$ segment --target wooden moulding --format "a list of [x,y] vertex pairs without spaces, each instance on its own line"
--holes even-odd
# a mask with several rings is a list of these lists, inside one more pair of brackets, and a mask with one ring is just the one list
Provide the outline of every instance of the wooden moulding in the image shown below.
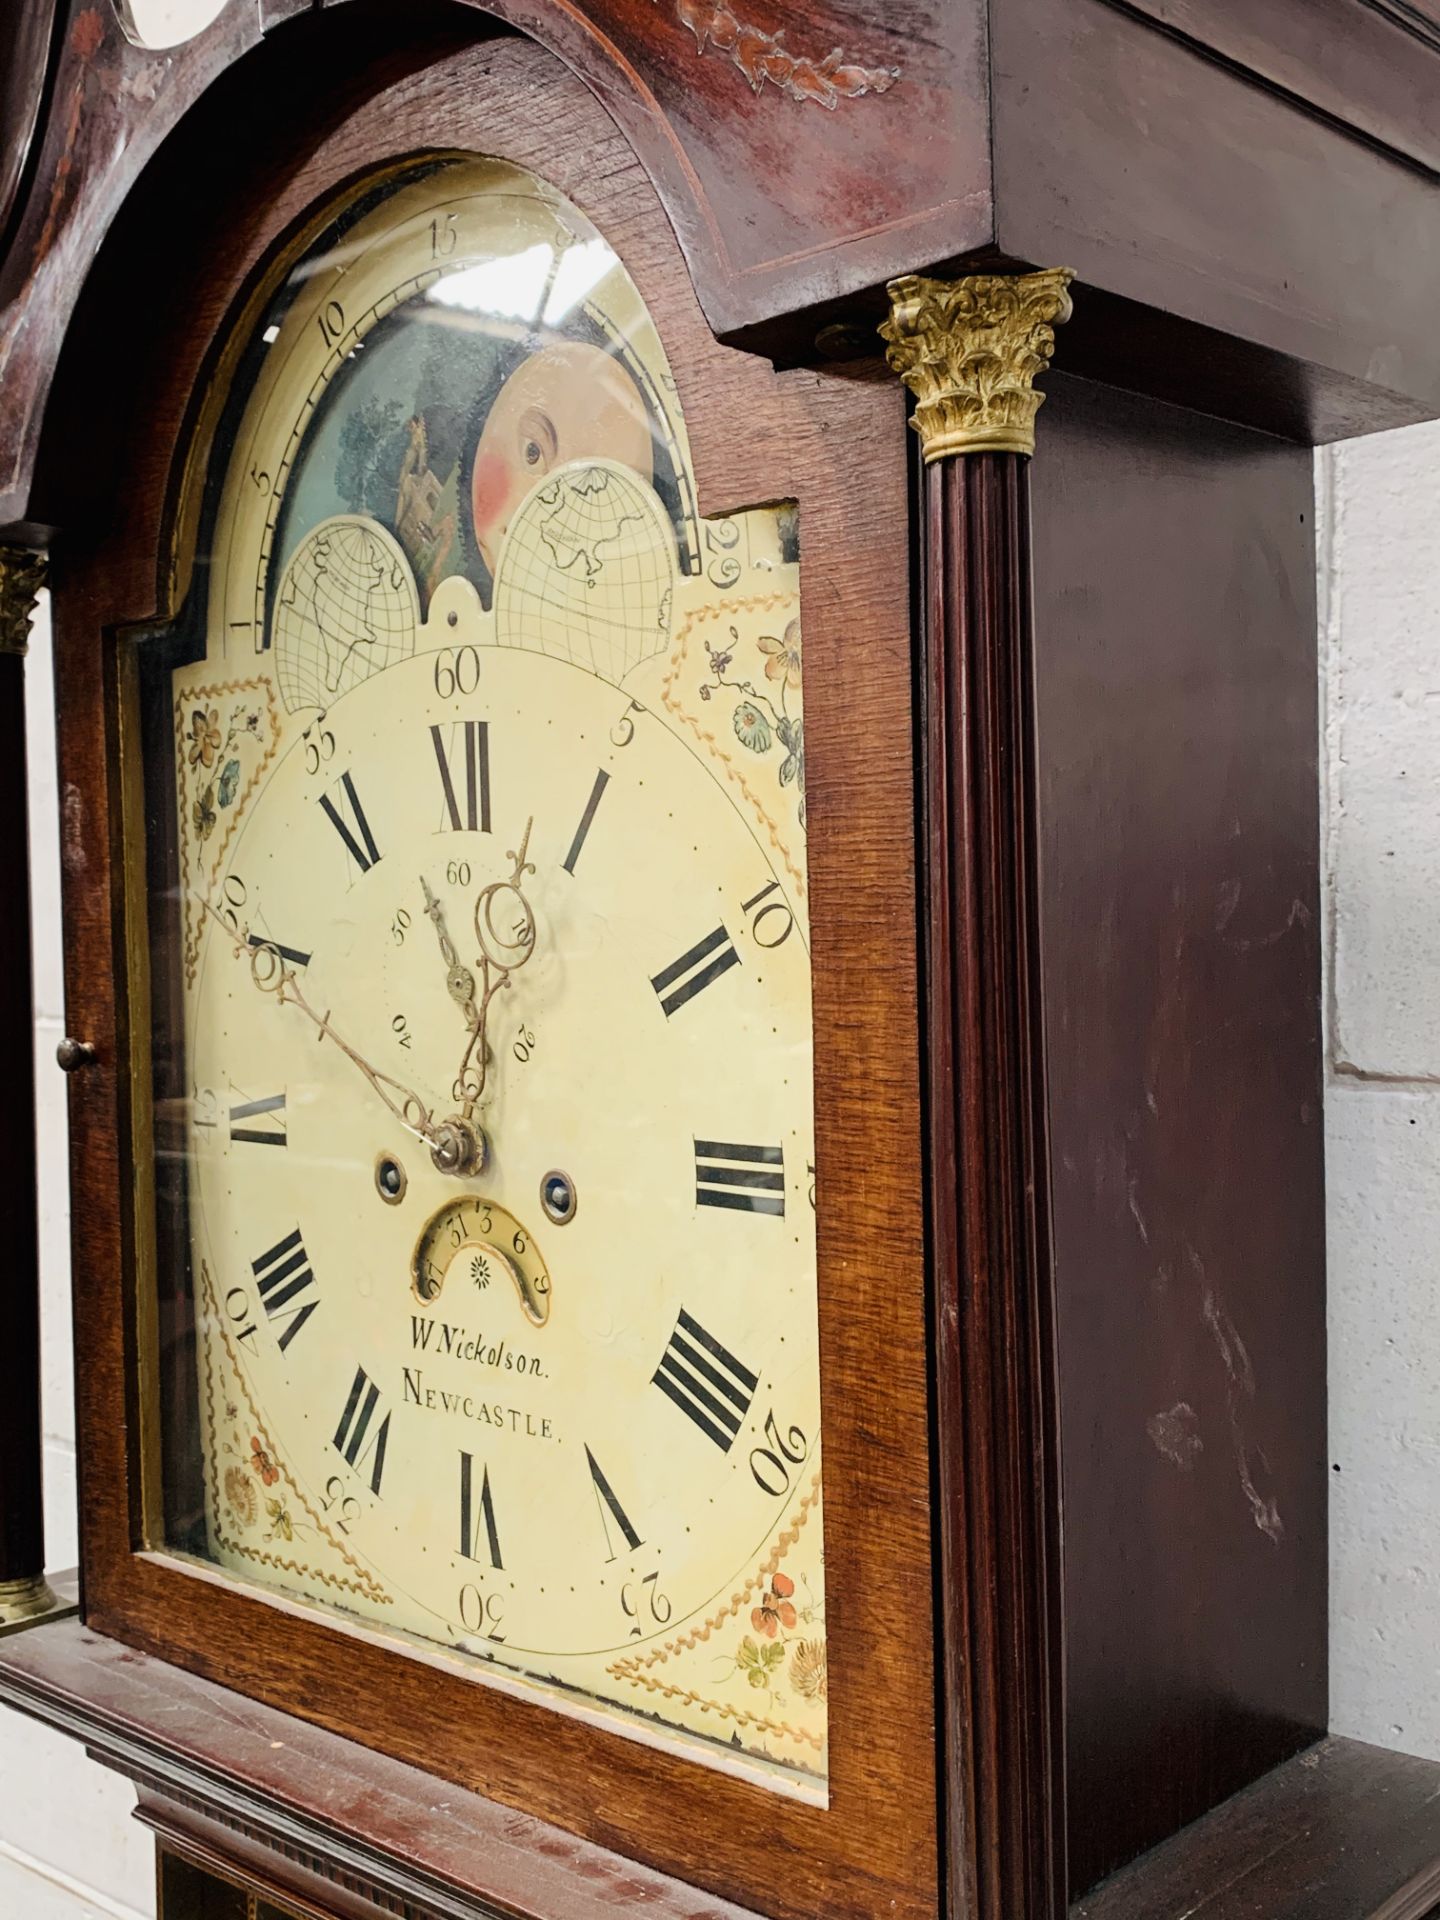
[[[0,1701],[82,1741],[95,1759],[138,1783],[141,1818],[187,1859],[244,1880],[257,1893],[355,1920],[473,1920],[477,1914],[532,1920],[607,1920],[641,1905],[661,1920],[745,1920],[744,1911],[459,1788],[437,1792],[432,1777],[91,1633],[66,1621],[0,1643]],[[1333,1737],[1312,1748],[1075,1904],[1069,1920],[1428,1920],[1440,1898],[1440,1765]]]
[[[1433,254],[1440,190],[1434,171],[1349,132],[1302,98],[1283,95],[1200,42],[1163,30],[1145,10],[1104,0],[997,0],[990,15],[996,246],[1008,260],[1070,264],[1086,289],[1065,342],[1066,370],[1312,445],[1435,414],[1440,405],[1432,284],[1416,266]],[[1192,3],[1219,51],[1248,35],[1253,18],[1282,11],[1297,38],[1304,16],[1322,11],[1315,0],[1251,0],[1241,7]],[[1420,41],[1394,32],[1397,57],[1383,72],[1386,98],[1399,98],[1419,72],[1440,75],[1440,55]],[[1322,43],[1334,106],[1354,75],[1334,39]],[[1360,0],[1325,0],[1324,12],[1362,16]],[[1433,136],[1437,79],[1430,77],[1425,96]]]
[[[990,230],[984,0],[913,0],[902,12],[873,0],[808,0],[802,16],[766,0],[461,0],[409,0],[400,26],[389,0],[358,0],[300,12],[292,0],[232,0],[210,27],[163,55],[130,43],[109,0],[60,0],[54,83],[34,138],[29,175],[9,188],[16,207],[12,245],[0,255],[0,376],[11,404],[0,424],[0,529],[37,526],[47,512],[31,491],[51,383],[88,264],[147,166],[213,84],[255,58],[277,86],[294,66],[317,76],[316,101],[297,108],[297,132],[315,138],[326,110],[318,97],[380,56],[417,65],[459,43],[524,31],[584,79],[641,160],[684,252],[702,306],[716,333],[727,334],[854,295],[917,261],[987,244]],[[817,324],[808,319],[791,332],[809,350]],[[44,0],[6,0],[28,17]]]
[[1435,0],[1304,0],[1249,0],[1240,8],[1224,0],[1124,0],[1131,9],[1327,117],[1345,121],[1376,142],[1434,172],[1440,170],[1440,127],[1435,112],[1437,58],[1440,54],[1440,9]]
[[0,1643],[0,1700],[83,1742],[93,1758],[134,1780],[141,1796],[140,1817],[199,1863],[241,1870],[261,1893],[321,1900],[328,1915],[456,1920],[503,1913],[512,1920],[605,1920],[641,1905],[659,1920],[742,1920],[742,1910],[464,1789],[438,1786],[433,1776],[109,1640],[70,1620]]

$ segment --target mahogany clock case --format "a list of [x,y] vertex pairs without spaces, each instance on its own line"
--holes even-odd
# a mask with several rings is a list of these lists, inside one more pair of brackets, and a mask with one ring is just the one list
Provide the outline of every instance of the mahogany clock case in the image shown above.
[[[900,391],[891,380],[771,368],[714,343],[648,178],[590,91],[534,44],[415,26],[401,55],[354,25],[344,75],[300,61],[257,58],[215,86],[148,174],[94,272],[59,371],[60,444],[87,444],[53,569],[65,841],[66,989],[71,1021],[97,1042],[100,1063],[72,1085],[71,1127],[82,1528],[87,1623],[103,1632],[773,1915],[934,1912],[938,1898],[929,1463],[917,1069],[906,444]],[[444,1663],[160,1552],[156,1491],[157,1326],[146,1302],[156,1247],[148,1173],[148,967],[135,781],[136,649],[179,610],[187,589],[196,500],[232,344],[330,195],[402,156],[459,150],[510,160],[552,182],[612,243],[657,319],[691,435],[703,513],[794,499],[800,512],[808,701],[823,1420],[832,1499],[826,1514],[832,1752],[828,1809],[782,1798],[474,1682]]]

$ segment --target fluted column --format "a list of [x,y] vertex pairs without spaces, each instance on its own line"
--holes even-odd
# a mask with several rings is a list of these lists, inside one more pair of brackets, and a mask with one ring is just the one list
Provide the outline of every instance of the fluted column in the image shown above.
[[1054,327],[1071,312],[1067,270],[1017,276],[981,275],[950,283],[910,276],[890,284],[887,357],[917,400],[911,423],[920,437],[922,879],[925,916],[929,1217],[938,1435],[947,1819],[953,1920],[1064,1920],[1066,1901],[1058,1417],[1038,889],[1038,823],[1028,469],[1042,396],[1033,384],[1054,351]]

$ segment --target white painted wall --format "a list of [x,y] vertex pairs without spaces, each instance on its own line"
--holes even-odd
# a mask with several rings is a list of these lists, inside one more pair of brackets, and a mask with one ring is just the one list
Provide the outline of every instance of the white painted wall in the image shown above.
[[1327,1172],[1329,1192],[1332,1514],[1332,1724],[1337,1731],[1440,1759],[1440,427],[1424,427],[1350,443],[1320,456],[1321,597],[1327,791],[1325,855],[1328,928]]
[[[1337,1731],[1440,1759],[1440,426],[1369,438],[1318,456],[1327,931],[1327,1135],[1330,1254],[1333,1725]],[[0,1712],[0,1914],[22,1920],[126,1920],[153,1912],[151,1843],[130,1815],[130,1788],[84,1758],[78,1746]],[[45,1306],[46,1490],[51,1565],[75,1560],[73,1417],[68,1352],[68,1241],[62,1080],[52,1062],[62,1027],[56,823],[47,627],[42,610],[30,659],[31,766]]]

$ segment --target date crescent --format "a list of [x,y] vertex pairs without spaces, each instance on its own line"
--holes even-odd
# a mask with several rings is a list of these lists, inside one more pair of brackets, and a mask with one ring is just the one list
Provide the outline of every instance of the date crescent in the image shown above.
[[411,1263],[411,1286],[416,1298],[428,1306],[436,1301],[453,1274],[470,1282],[479,1292],[487,1292],[496,1281],[512,1285],[526,1319],[537,1328],[549,1322],[552,1293],[549,1272],[529,1231],[508,1209],[478,1197],[466,1196],[442,1205],[431,1217],[418,1238]]

